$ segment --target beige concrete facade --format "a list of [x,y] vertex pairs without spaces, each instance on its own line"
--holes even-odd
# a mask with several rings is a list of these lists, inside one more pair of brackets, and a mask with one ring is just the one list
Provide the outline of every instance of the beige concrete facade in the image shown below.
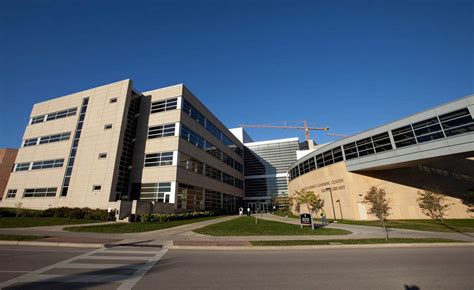
[[[235,198],[233,202],[239,202],[243,194],[243,190],[236,181],[231,184],[224,182],[224,173],[234,180],[243,180],[243,173],[224,162],[224,156],[231,157],[234,162],[243,163],[242,156],[224,144],[224,134],[242,151],[242,145],[212,113],[182,84],[142,93],[135,91],[131,80],[122,81],[35,104],[32,110],[29,124],[25,130],[22,144],[15,161],[15,167],[4,192],[10,189],[16,190],[16,195],[3,199],[2,206],[13,207],[19,202],[26,208],[41,209],[64,206],[69,207],[120,208],[119,201],[143,199],[154,201],[142,194],[160,190],[158,183],[172,184],[166,193],[166,200],[153,200],[174,205],[177,210],[177,193],[182,185],[202,188],[202,196],[200,201],[195,201],[204,209],[205,189],[221,196]],[[187,127],[212,144],[223,154],[217,158],[180,135],[182,125]],[[221,172],[219,178],[211,178],[202,173],[193,172],[187,165],[178,165],[180,158],[185,156],[205,164]],[[185,103],[193,107],[193,117],[197,109],[202,118],[219,130],[221,138],[216,138],[207,128],[192,117],[190,112],[184,113],[181,106]],[[145,165],[147,155],[164,152],[172,155],[172,162],[161,165]],[[151,128],[165,124],[172,124],[175,128],[173,134],[150,139],[148,133]],[[166,110],[156,110],[157,104],[164,100],[172,100],[174,105]],[[62,112],[67,110],[75,112],[65,117]],[[31,194],[31,189],[40,189],[40,194]],[[41,195],[44,189],[49,188],[51,192]],[[84,98],[89,101],[84,109]],[[59,163],[54,166],[50,166],[54,160]],[[181,189],[181,196],[187,193]],[[44,160],[49,165],[42,165]]]
[[426,190],[432,190],[446,195],[447,201],[451,206],[447,214],[447,218],[471,218],[467,206],[462,203],[461,195],[474,186],[474,157],[469,159],[445,160],[408,167],[381,171],[361,172],[348,172],[344,162],[333,164],[300,176],[289,183],[290,194],[303,189],[312,191],[324,199],[325,204],[324,209],[329,219],[334,217],[330,194],[332,190],[336,218],[341,219],[341,212],[345,219],[362,220],[372,220],[377,218],[368,214],[368,205],[363,203],[363,199],[370,187],[375,186],[382,188],[387,192],[391,208],[389,219],[424,219],[428,218],[419,208],[416,201],[418,192]]
[[323,145],[300,159],[288,169],[290,195],[296,191],[306,189],[320,195],[325,201],[325,210],[329,218],[343,218],[359,220],[374,219],[368,212],[368,205],[363,203],[363,199],[370,187],[375,186],[383,189],[387,192],[391,208],[390,219],[423,219],[428,217],[422,213],[417,203],[418,192],[427,190],[436,192],[445,196],[450,207],[447,213],[447,218],[470,218],[472,213],[462,201],[462,197],[470,190],[474,190],[474,94],[369,130]]
[[[125,109],[131,93],[132,84],[130,80],[122,81],[35,104],[30,117],[45,115],[71,108],[77,108],[77,113],[72,116],[28,125],[23,136],[23,140],[62,133],[70,132],[70,138],[64,141],[25,147],[20,148],[15,163],[25,163],[45,160],[64,159],[64,166],[57,168],[13,172],[6,189],[16,189],[18,193],[15,198],[3,199],[3,207],[12,207],[16,202],[21,202],[23,207],[28,208],[41,209],[64,206],[71,207],[94,207],[106,208],[114,206],[115,198],[114,188],[120,151],[120,138],[123,133],[122,123]],[[86,114],[72,171],[69,190],[66,196],[61,196],[61,190],[70,153],[82,104],[84,98],[89,98]],[[56,188],[56,195],[52,197],[23,197],[24,190],[35,188]],[[108,158],[98,159],[99,153],[106,153]],[[104,130],[105,124],[112,124],[112,129]],[[101,189],[97,191],[92,190],[94,185],[100,185]],[[114,104],[109,101],[113,98],[118,99]]]
[[15,163],[15,161],[18,151],[18,149],[8,148],[3,148],[1,149],[0,150],[0,199],[2,198],[6,188],[12,169]]

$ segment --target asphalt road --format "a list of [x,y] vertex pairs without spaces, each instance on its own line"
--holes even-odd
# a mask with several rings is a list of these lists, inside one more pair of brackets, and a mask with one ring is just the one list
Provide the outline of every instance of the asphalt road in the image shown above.
[[410,289],[474,289],[474,248],[463,247],[449,248],[399,248],[369,249],[350,249],[290,251],[198,251],[170,250],[133,289],[294,289],[395,289],[399,290]]
[[7,246],[0,246],[0,288],[5,289],[183,289],[400,289],[474,289],[474,247],[401,248],[306,250],[259,251],[208,251],[162,250],[158,248],[137,248],[127,247],[93,250],[89,249]]

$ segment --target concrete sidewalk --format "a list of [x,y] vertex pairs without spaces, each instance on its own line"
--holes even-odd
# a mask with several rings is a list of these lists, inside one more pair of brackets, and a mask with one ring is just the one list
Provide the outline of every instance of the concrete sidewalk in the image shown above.
[[[111,246],[123,244],[162,246],[168,248],[181,244],[189,244],[197,246],[202,245],[203,247],[219,245],[224,246],[240,246],[249,245],[249,241],[262,240],[325,240],[354,239],[385,238],[385,233],[382,228],[366,226],[341,224],[333,223],[326,227],[330,228],[347,230],[353,233],[346,235],[314,235],[292,236],[209,236],[196,233],[193,230],[209,225],[223,222],[238,218],[238,216],[229,216],[220,218],[189,224],[171,228],[147,232],[135,233],[113,234],[98,233],[70,232],[63,231],[62,229],[71,225],[35,228],[0,229],[0,234],[38,235],[49,236],[45,241],[41,241],[37,240],[37,242],[44,242],[85,245],[96,244]],[[398,229],[389,229],[389,236],[393,238],[439,238],[456,240],[468,242],[474,242],[473,234],[469,233],[464,234],[455,233],[432,232]],[[259,214],[257,218],[298,225],[300,220],[289,218],[268,214]]]

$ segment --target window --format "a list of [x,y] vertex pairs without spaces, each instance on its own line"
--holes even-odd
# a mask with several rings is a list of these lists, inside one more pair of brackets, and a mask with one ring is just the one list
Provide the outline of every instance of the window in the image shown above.
[[172,98],[174,99],[169,99],[161,101],[153,102],[151,106],[151,113],[155,113],[167,111],[176,109],[177,107],[177,98]]
[[55,197],[57,189],[58,188],[34,188],[32,189],[25,189],[23,196],[23,198],[27,198],[46,197]]
[[393,139],[394,139],[396,147],[398,148],[405,147],[411,145],[418,143],[417,142],[415,138],[413,130],[411,126],[412,125],[408,125],[403,127],[392,130]]
[[107,153],[99,153],[98,159],[106,159],[107,157]]
[[108,124],[104,125],[104,130],[107,130],[112,129],[112,124]]
[[167,124],[150,127],[149,126],[148,135],[148,139],[161,138],[165,137],[174,136],[175,132],[175,125],[174,123],[172,124]]
[[11,198],[15,198],[16,197],[17,189],[8,189],[6,196],[7,199]]
[[35,124],[39,123],[44,122],[45,116],[46,115],[42,115],[40,116],[36,116],[31,118],[30,120],[30,124]]
[[23,147],[33,146],[37,145],[38,138],[32,138],[30,139],[25,139],[23,143]]
[[101,189],[101,185],[93,185],[93,191],[100,191]]
[[75,115],[77,111],[77,108],[71,108],[69,109],[47,114],[46,121],[49,121],[67,117]]
[[226,173],[222,173],[222,181],[227,184],[234,186],[235,184],[235,178],[232,176]]
[[470,114],[469,110],[466,108],[459,110],[446,114],[440,115],[439,118],[445,133],[447,137],[465,133],[468,132],[474,131],[474,120]]
[[14,171],[16,172],[21,171],[25,171],[29,170],[30,164],[30,162],[26,163],[20,163],[16,164]]
[[60,196],[63,197],[67,196],[70,181],[74,163],[79,143],[81,132],[87,109],[89,97],[83,98],[79,118],[76,125],[76,129],[74,134],[74,138],[72,143],[67,164],[66,172],[64,177]]
[[205,117],[188,102],[189,101],[183,100],[183,106],[182,111],[198,122],[200,124],[203,126],[205,126]]
[[161,182],[157,183],[143,183],[141,186],[140,195],[140,199],[149,200],[154,200],[158,202],[164,202],[168,203],[169,202],[169,198],[171,191],[171,182]]
[[31,170],[45,169],[50,168],[55,168],[62,167],[64,162],[64,159],[57,159],[55,160],[49,160],[33,162],[33,164]]
[[110,104],[115,103],[117,102],[117,98],[115,96],[113,99],[112,97],[109,101]]
[[211,178],[215,179],[219,181],[221,181],[221,171],[210,166],[206,165],[205,170],[205,175]]
[[48,136],[43,136],[39,138],[39,144],[44,144],[57,142],[69,140],[71,133],[69,132],[64,132],[66,133],[62,133]]
[[384,133],[372,136],[372,139],[376,153],[377,153],[393,149],[389,136],[388,132],[386,132]]
[[156,153],[146,154],[145,157],[145,162],[144,166],[147,167],[152,167],[161,166],[172,165],[173,163],[173,152],[159,152],[161,153]]
[[[346,159],[347,160],[354,159],[352,158],[357,158],[358,156],[357,148],[356,147],[355,142],[347,144],[346,144],[343,146]],[[318,167],[319,169],[319,165],[318,163]]]

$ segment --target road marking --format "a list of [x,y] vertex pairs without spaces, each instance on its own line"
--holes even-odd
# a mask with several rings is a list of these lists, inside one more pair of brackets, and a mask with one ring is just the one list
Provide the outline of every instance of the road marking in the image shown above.
[[96,269],[112,269],[116,268],[125,269],[137,269],[141,267],[142,267],[142,265],[130,264],[101,264],[81,263],[71,263],[66,265],[65,266],[64,264],[63,269],[68,268],[75,268]]
[[[121,286],[117,289],[126,290],[132,289],[145,274],[167,253],[168,249],[161,249],[157,252],[156,248],[149,251],[135,251],[126,249],[122,251],[118,248],[106,249],[101,248],[96,250],[90,251],[83,254],[34,271],[13,271],[11,272],[27,273],[4,282],[0,283],[0,289],[10,286],[17,283],[46,282],[57,282],[61,283],[84,282],[121,283]],[[127,275],[119,274],[115,275],[105,274],[101,275],[95,274],[92,270],[90,275],[86,274],[44,274],[52,269],[83,269],[108,270],[112,271],[115,270],[128,269],[134,271],[132,275]],[[117,261],[117,263],[107,264],[96,264],[92,262],[94,260],[108,260]],[[145,262],[141,264],[126,264],[126,260],[139,260]],[[133,255],[136,254],[150,254],[150,257],[138,257]],[[123,256],[109,256],[114,253],[127,254],[131,256],[121,255]],[[93,260],[89,263],[80,263],[79,260]]]
[[0,270],[0,273],[28,273],[32,271],[28,271],[12,270]]
[[167,253],[168,249],[164,249],[154,257],[146,264],[135,272],[136,273],[132,275],[132,277],[125,281],[118,289],[119,290],[129,290],[133,288],[138,282],[155,264]]

